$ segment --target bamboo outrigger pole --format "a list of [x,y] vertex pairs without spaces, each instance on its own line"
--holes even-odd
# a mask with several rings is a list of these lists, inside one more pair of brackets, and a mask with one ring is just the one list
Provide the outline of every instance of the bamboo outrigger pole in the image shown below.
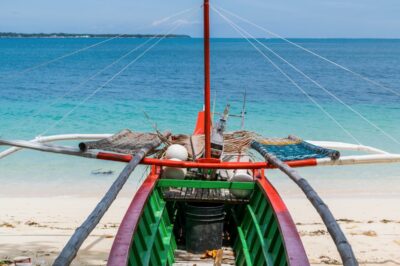
[[[84,241],[89,235],[99,222],[115,199],[119,192],[122,188],[131,174],[147,153],[161,144],[160,138],[157,138],[156,140],[141,149],[134,155],[129,163],[123,170],[102,199],[80,227],[78,227],[62,251],[56,259],[53,265],[56,266],[61,266],[70,265]],[[171,133],[168,132],[164,133],[164,137],[168,137]]]
[[329,232],[338,250],[342,260],[344,266],[357,266],[358,263],[351,246],[347,240],[345,236],[333,215],[327,206],[308,182],[308,181],[299,175],[298,172],[283,162],[273,155],[269,154],[263,146],[257,142],[253,141],[251,147],[261,154],[265,159],[269,163],[277,167],[296,183],[302,190],[314,207],[318,212]]

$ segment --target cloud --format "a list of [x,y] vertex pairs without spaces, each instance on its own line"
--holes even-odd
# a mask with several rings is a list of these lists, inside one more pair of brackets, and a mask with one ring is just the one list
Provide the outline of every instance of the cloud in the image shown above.
[[157,20],[152,22],[152,26],[157,26],[166,22],[170,20],[170,17],[167,17],[160,20]]
[[[180,25],[178,26],[187,25],[193,25],[202,23],[199,21],[192,20],[194,21],[192,21],[184,19],[178,19],[170,22],[168,25]],[[162,24],[165,24],[171,20],[171,17],[169,17],[159,20],[157,20],[152,22],[152,26],[158,26]]]

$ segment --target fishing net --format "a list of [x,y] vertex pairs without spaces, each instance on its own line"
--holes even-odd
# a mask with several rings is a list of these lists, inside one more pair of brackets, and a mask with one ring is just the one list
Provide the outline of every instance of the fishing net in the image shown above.
[[[224,153],[241,153],[246,152],[249,148],[251,143],[254,139],[256,135],[255,133],[247,131],[236,131],[234,132],[224,133]],[[204,149],[204,135],[187,135],[181,134],[172,136],[171,143],[183,145],[188,151],[190,158],[199,158],[203,155]]]
[[243,131],[239,131],[229,132],[224,134],[224,153],[242,153],[247,151],[250,147],[251,142],[258,136],[256,133],[242,130]]
[[[294,136],[290,136],[287,138],[265,138],[253,132],[247,131],[236,131],[232,132],[224,133],[224,154],[239,154],[250,153],[251,142],[255,141],[264,147],[267,151],[283,161],[289,161],[328,157],[334,160],[338,159],[340,155],[339,151],[324,148],[314,145]],[[110,137],[97,141],[83,142],[78,145],[82,151],[93,149],[109,151],[126,154],[133,154],[143,147],[152,143],[159,137],[165,145],[161,149],[150,151],[157,158],[162,158],[166,148],[171,144],[179,144],[185,146],[191,160],[201,158],[204,152],[204,135],[188,135],[184,134],[174,135],[168,140],[163,137],[158,133],[144,133],[134,132],[126,129]]]
[[128,129],[126,129],[119,132],[108,138],[102,139],[97,141],[83,142],[79,143],[79,147],[81,151],[86,151],[92,149],[102,150],[109,151],[126,154],[135,154],[139,150],[147,145],[149,145],[161,136],[157,133],[145,133],[133,132]]
[[279,139],[275,138],[257,138],[256,141],[266,149],[269,153],[274,155],[282,161],[289,161],[302,160],[315,158],[330,158],[333,160],[337,160],[340,156],[340,152],[335,150],[325,148],[314,145],[301,139],[294,136],[290,136],[287,138],[283,138]]

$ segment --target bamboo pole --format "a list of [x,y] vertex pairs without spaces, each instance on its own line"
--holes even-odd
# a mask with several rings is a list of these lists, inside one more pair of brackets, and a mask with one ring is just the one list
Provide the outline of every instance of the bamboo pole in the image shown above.
[[278,168],[283,172],[290,178],[299,186],[310,201],[321,217],[331,236],[338,250],[342,260],[344,266],[357,266],[358,263],[354,254],[352,248],[328,207],[319,196],[315,190],[311,186],[306,179],[300,176],[298,172],[293,169],[273,155],[269,154],[265,148],[259,143],[253,140],[251,147],[261,154],[265,159],[268,163],[272,164]]
[[[129,177],[136,167],[146,155],[150,151],[161,144],[161,140],[157,139],[150,144],[145,146],[132,157],[132,159],[119,175],[102,199],[80,227],[78,227],[68,242],[54,262],[53,266],[60,266],[69,265],[75,257],[82,244],[99,222],[115,199]],[[163,135],[167,137],[171,134],[167,132]]]

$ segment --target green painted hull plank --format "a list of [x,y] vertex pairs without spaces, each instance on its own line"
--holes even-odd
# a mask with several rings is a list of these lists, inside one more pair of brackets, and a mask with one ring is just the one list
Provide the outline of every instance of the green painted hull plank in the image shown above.
[[174,223],[170,219],[175,220],[178,205],[173,203],[167,206],[166,202],[162,197],[161,190],[166,187],[174,187],[222,189],[239,189],[254,190],[249,203],[240,205],[227,205],[235,226],[232,241],[233,249],[235,253],[235,259],[236,265],[241,265],[256,266],[261,265],[284,266],[288,264],[281,234],[278,226],[277,219],[269,202],[265,197],[260,187],[252,182],[235,182],[192,180],[182,180],[162,179],[157,181],[157,186],[151,194],[141,216],[138,226],[133,238],[129,261],[131,265],[171,265],[175,262],[174,253],[177,248],[175,237],[173,231]]

